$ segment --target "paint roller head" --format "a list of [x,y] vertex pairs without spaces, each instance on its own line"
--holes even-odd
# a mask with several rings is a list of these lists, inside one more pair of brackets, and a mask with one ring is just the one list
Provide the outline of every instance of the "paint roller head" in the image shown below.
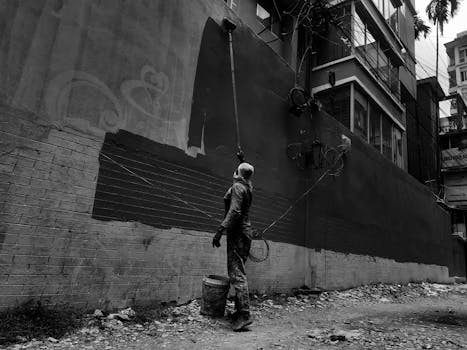
[[228,18],[224,18],[222,22],[222,24],[225,30],[228,31],[234,31],[236,29],[236,25],[232,20]]

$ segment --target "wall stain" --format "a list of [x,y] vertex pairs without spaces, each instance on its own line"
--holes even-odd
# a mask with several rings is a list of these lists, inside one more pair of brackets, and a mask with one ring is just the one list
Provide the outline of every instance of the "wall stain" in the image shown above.
[[0,233],[0,252],[3,248],[3,245],[5,238],[6,235],[4,233]]
[[146,251],[148,250],[148,248],[151,244],[154,238],[155,237],[152,237],[148,238],[144,238],[142,242],[144,246]]

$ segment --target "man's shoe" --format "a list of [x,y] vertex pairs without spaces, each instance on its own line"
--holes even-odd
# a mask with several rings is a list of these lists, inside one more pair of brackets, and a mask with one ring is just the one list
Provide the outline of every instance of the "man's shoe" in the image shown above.
[[246,327],[252,324],[253,320],[252,319],[249,315],[244,315],[240,314],[235,320],[232,327],[235,332],[240,331],[244,329]]

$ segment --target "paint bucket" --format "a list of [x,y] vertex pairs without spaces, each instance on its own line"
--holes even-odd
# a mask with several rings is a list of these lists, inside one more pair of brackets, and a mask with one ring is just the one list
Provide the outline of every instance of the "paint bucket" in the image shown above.
[[229,278],[223,276],[213,275],[209,275],[203,278],[202,293],[201,308],[200,313],[204,315],[215,317],[223,317],[224,315],[226,303],[230,285]]

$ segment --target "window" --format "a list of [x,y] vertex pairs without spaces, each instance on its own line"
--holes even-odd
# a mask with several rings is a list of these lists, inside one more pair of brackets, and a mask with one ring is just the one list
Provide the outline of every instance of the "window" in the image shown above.
[[381,111],[375,103],[371,102],[370,104],[369,123],[369,143],[374,147],[381,153]]
[[366,106],[362,105],[359,101],[355,101],[354,123],[354,133],[356,134],[366,141],[367,141],[367,111]]
[[256,12],[256,16],[261,23],[267,28],[269,28],[270,27],[272,23],[272,19],[271,14],[258,3],[257,5]]
[[366,60],[374,72],[377,72],[378,66],[378,45],[372,34],[368,31],[366,33],[366,54],[365,56]]
[[321,65],[350,55],[351,53],[352,42],[349,38],[351,31],[351,9],[349,5],[345,5],[343,6],[337,6],[334,11],[338,25],[333,25],[329,26],[328,32],[325,36],[317,34],[313,36],[313,45],[314,51],[319,52],[319,55],[314,55],[316,60],[316,65]]
[[368,127],[367,123],[368,113],[367,114],[368,106],[368,102],[365,96],[361,94],[358,90],[355,90],[354,113],[354,126],[353,131],[356,135],[360,136],[363,140],[368,141],[367,137]]
[[389,59],[389,75],[390,73],[389,80],[389,86],[391,91],[397,95],[400,95],[399,74],[399,68],[393,65]]
[[391,0],[373,0],[374,3],[380,12],[384,17],[390,26],[397,32],[397,19],[398,13],[397,15],[397,10],[393,5]]
[[465,103],[466,100],[467,102],[467,90],[466,88],[462,88],[460,93]]
[[453,55],[449,55],[448,53],[449,61],[449,65],[451,66],[455,65],[455,57]]
[[462,63],[466,62],[467,54],[467,46],[465,46],[460,48],[459,49],[459,62]]
[[385,17],[386,21],[393,30],[397,33],[398,33],[398,12],[396,8],[395,8],[390,0],[385,0],[387,4],[386,6],[387,8],[387,12],[385,13]]
[[456,76],[455,75],[455,71],[450,71],[449,73],[448,71],[449,77],[449,88],[453,88],[453,87],[457,86]]
[[281,25],[276,13],[273,8],[268,7],[261,1],[257,3],[256,10],[256,18],[265,28],[279,37],[281,36]]
[[350,129],[350,85],[345,85],[340,87],[336,87],[319,93],[316,96],[319,100],[323,106],[324,110],[345,126]]
[[461,79],[459,80],[463,81],[467,81],[467,68],[466,68],[460,71],[460,77]]
[[393,162],[398,166],[401,168],[403,167],[403,154],[402,147],[403,149],[402,142],[402,132],[395,126],[393,126]]
[[388,117],[383,115],[382,120],[382,152],[384,156],[391,160],[393,160],[392,148],[392,124]]
[[378,67],[378,71],[380,75],[381,78],[385,81],[389,82],[389,61],[383,50],[380,50],[379,52]]
[[363,55],[365,51],[365,25],[364,23],[358,14],[359,13],[355,13],[354,22],[354,33],[353,37],[354,41],[354,46],[358,52],[359,51]]
[[345,85],[319,92],[315,95],[322,105],[324,110],[365,141],[367,142],[388,159],[403,169],[403,132],[381,108],[354,82],[354,99],[353,126],[350,125],[350,94],[351,88],[350,84]]

